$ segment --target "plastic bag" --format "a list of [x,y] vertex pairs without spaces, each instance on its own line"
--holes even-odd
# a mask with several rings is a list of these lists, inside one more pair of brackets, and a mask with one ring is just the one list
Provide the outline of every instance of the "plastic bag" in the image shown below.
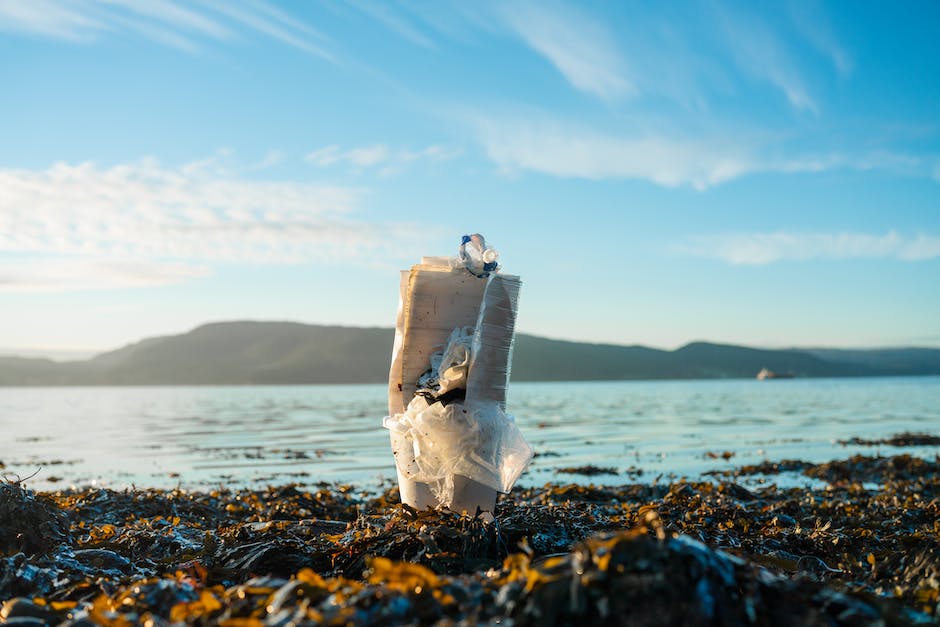
[[435,400],[450,395],[459,390],[466,390],[474,328],[469,326],[455,328],[449,337],[446,349],[435,353],[430,358],[430,367],[418,378],[416,394]]
[[508,493],[533,456],[532,448],[526,443],[513,418],[494,402],[476,403],[472,402],[443,404],[439,402],[429,404],[425,398],[419,396],[413,399],[405,413],[393,418],[387,417],[384,425],[393,433],[393,439],[399,438],[411,443],[411,452],[401,448],[396,456],[399,470],[410,479],[427,484],[440,503],[450,503],[454,497],[454,476],[466,477],[500,492]]
[[511,362],[518,298],[521,282],[520,277],[507,275],[493,275],[488,278],[473,336],[467,391],[467,398],[477,402],[493,401],[498,403],[501,409],[505,410]]

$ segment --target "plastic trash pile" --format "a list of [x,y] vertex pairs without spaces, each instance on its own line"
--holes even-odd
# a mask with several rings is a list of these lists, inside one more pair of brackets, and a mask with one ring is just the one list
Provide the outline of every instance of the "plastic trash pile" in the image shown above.
[[520,282],[520,277],[498,273],[498,254],[480,234],[464,235],[456,257],[427,257],[401,275],[400,300],[389,380],[389,414],[383,424],[389,430],[398,473],[402,501],[416,508],[443,506],[456,511],[494,510],[496,492],[508,493],[534,454],[505,408]]

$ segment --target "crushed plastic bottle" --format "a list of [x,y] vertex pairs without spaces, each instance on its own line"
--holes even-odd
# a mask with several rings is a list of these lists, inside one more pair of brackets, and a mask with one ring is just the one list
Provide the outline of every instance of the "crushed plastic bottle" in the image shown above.
[[487,277],[492,272],[497,271],[499,254],[493,247],[487,245],[484,236],[477,233],[462,236],[457,256],[454,262],[454,267],[463,267],[476,276],[481,277]]

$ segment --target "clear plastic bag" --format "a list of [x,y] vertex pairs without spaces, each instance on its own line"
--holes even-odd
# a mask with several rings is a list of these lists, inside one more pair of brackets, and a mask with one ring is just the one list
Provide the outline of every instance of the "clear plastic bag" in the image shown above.
[[416,393],[426,397],[437,398],[445,396],[459,390],[466,390],[474,328],[469,326],[455,328],[450,335],[445,350],[432,354],[429,368],[418,380]]
[[[532,448],[526,443],[513,418],[495,402],[473,403],[429,403],[422,397],[415,397],[404,414],[391,418],[386,418],[385,425],[400,442],[396,457],[399,470],[408,478],[428,485],[440,503],[450,503],[454,497],[454,476],[466,477],[500,492],[508,493],[533,456]],[[407,450],[405,442],[411,443],[411,451]]]
[[467,391],[467,398],[477,402],[493,401],[499,404],[501,409],[505,410],[511,362],[518,298],[521,282],[518,276],[496,274],[488,278],[473,336]]

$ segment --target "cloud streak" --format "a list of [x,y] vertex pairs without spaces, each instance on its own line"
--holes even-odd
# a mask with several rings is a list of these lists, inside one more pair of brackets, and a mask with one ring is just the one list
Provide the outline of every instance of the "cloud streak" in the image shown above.
[[689,185],[697,189],[704,189],[742,175],[750,169],[748,154],[727,146],[658,136],[612,137],[593,132],[545,125],[503,124],[483,123],[480,138],[488,156],[505,171],[527,170],[564,178],[603,179],[644,179],[665,187]]
[[66,256],[56,258],[30,257],[8,261],[0,260],[0,292],[54,292],[121,289],[165,286],[205,277],[212,273],[206,265],[119,259],[112,260],[92,259],[79,256]]
[[434,42],[426,35],[410,20],[403,15],[396,12],[391,4],[381,0],[377,2],[369,0],[347,0],[351,5],[366,15],[379,22],[389,29],[410,42],[429,49],[436,48]]
[[468,123],[475,128],[477,138],[489,158],[504,172],[528,171],[557,177],[596,180],[634,179],[645,180],[664,187],[688,186],[701,191],[750,174],[761,173],[816,173],[840,169],[884,171],[903,176],[937,178],[940,167],[931,159],[895,152],[879,151],[862,154],[818,153],[809,152],[791,156],[780,156],[774,143],[759,133],[728,130],[722,133],[680,136],[650,131],[631,134],[607,132],[568,124],[536,115],[526,117],[493,118],[477,117]]
[[0,31],[16,32],[88,44],[107,35],[128,32],[160,44],[193,54],[199,52],[206,41],[231,44],[247,34],[262,34],[289,46],[334,62],[336,57],[328,48],[329,38],[301,21],[264,2],[224,1],[209,0],[200,4],[179,2],[175,0],[152,0],[141,2],[114,0],[104,3],[91,0],[32,0],[25,2],[14,0],[0,0]]
[[0,290],[47,289],[84,289],[138,285],[163,285],[206,275],[213,264],[369,263],[374,258],[399,258],[401,249],[413,243],[415,230],[408,224],[367,223],[354,216],[363,195],[363,190],[291,181],[246,180],[235,178],[217,158],[212,158],[170,169],[151,159],[104,168],[92,163],[58,163],[45,170],[0,169]]
[[335,144],[316,149],[305,155],[305,161],[320,168],[342,165],[350,166],[360,170],[378,168],[381,175],[397,174],[410,164],[420,161],[442,162],[456,158],[461,154],[460,150],[437,145],[432,145],[414,150],[405,148],[395,149],[385,144],[378,143],[345,149]]
[[793,55],[786,44],[766,22],[755,15],[735,13],[727,9],[716,9],[716,18],[724,33],[724,42],[731,52],[731,56],[740,68],[755,78],[769,82],[784,94],[791,106],[799,110],[819,114],[819,107],[815,98],[810,94]]
[[843,260],[850,259],[893,259],[912,262],[940,258],[940,237],[921,233],[912,237],[906,237],[892,230],[882,235],[851,232],[829,233],[796,232],[740,233],[694,236],[675,248],[673,252],[688,256],[717,259],[736,265],[762,265],[785,261],[805,261],[817,259]]
[[626,75],[626,64],[617,48],[614,38],[604,25],[572,7],[556,3],[541,2],[537,3],[520,2],[503,5],[501,13],[507,25],[533,50],[544,57],[577,89],[605,100],[632,95],[637,91]]

